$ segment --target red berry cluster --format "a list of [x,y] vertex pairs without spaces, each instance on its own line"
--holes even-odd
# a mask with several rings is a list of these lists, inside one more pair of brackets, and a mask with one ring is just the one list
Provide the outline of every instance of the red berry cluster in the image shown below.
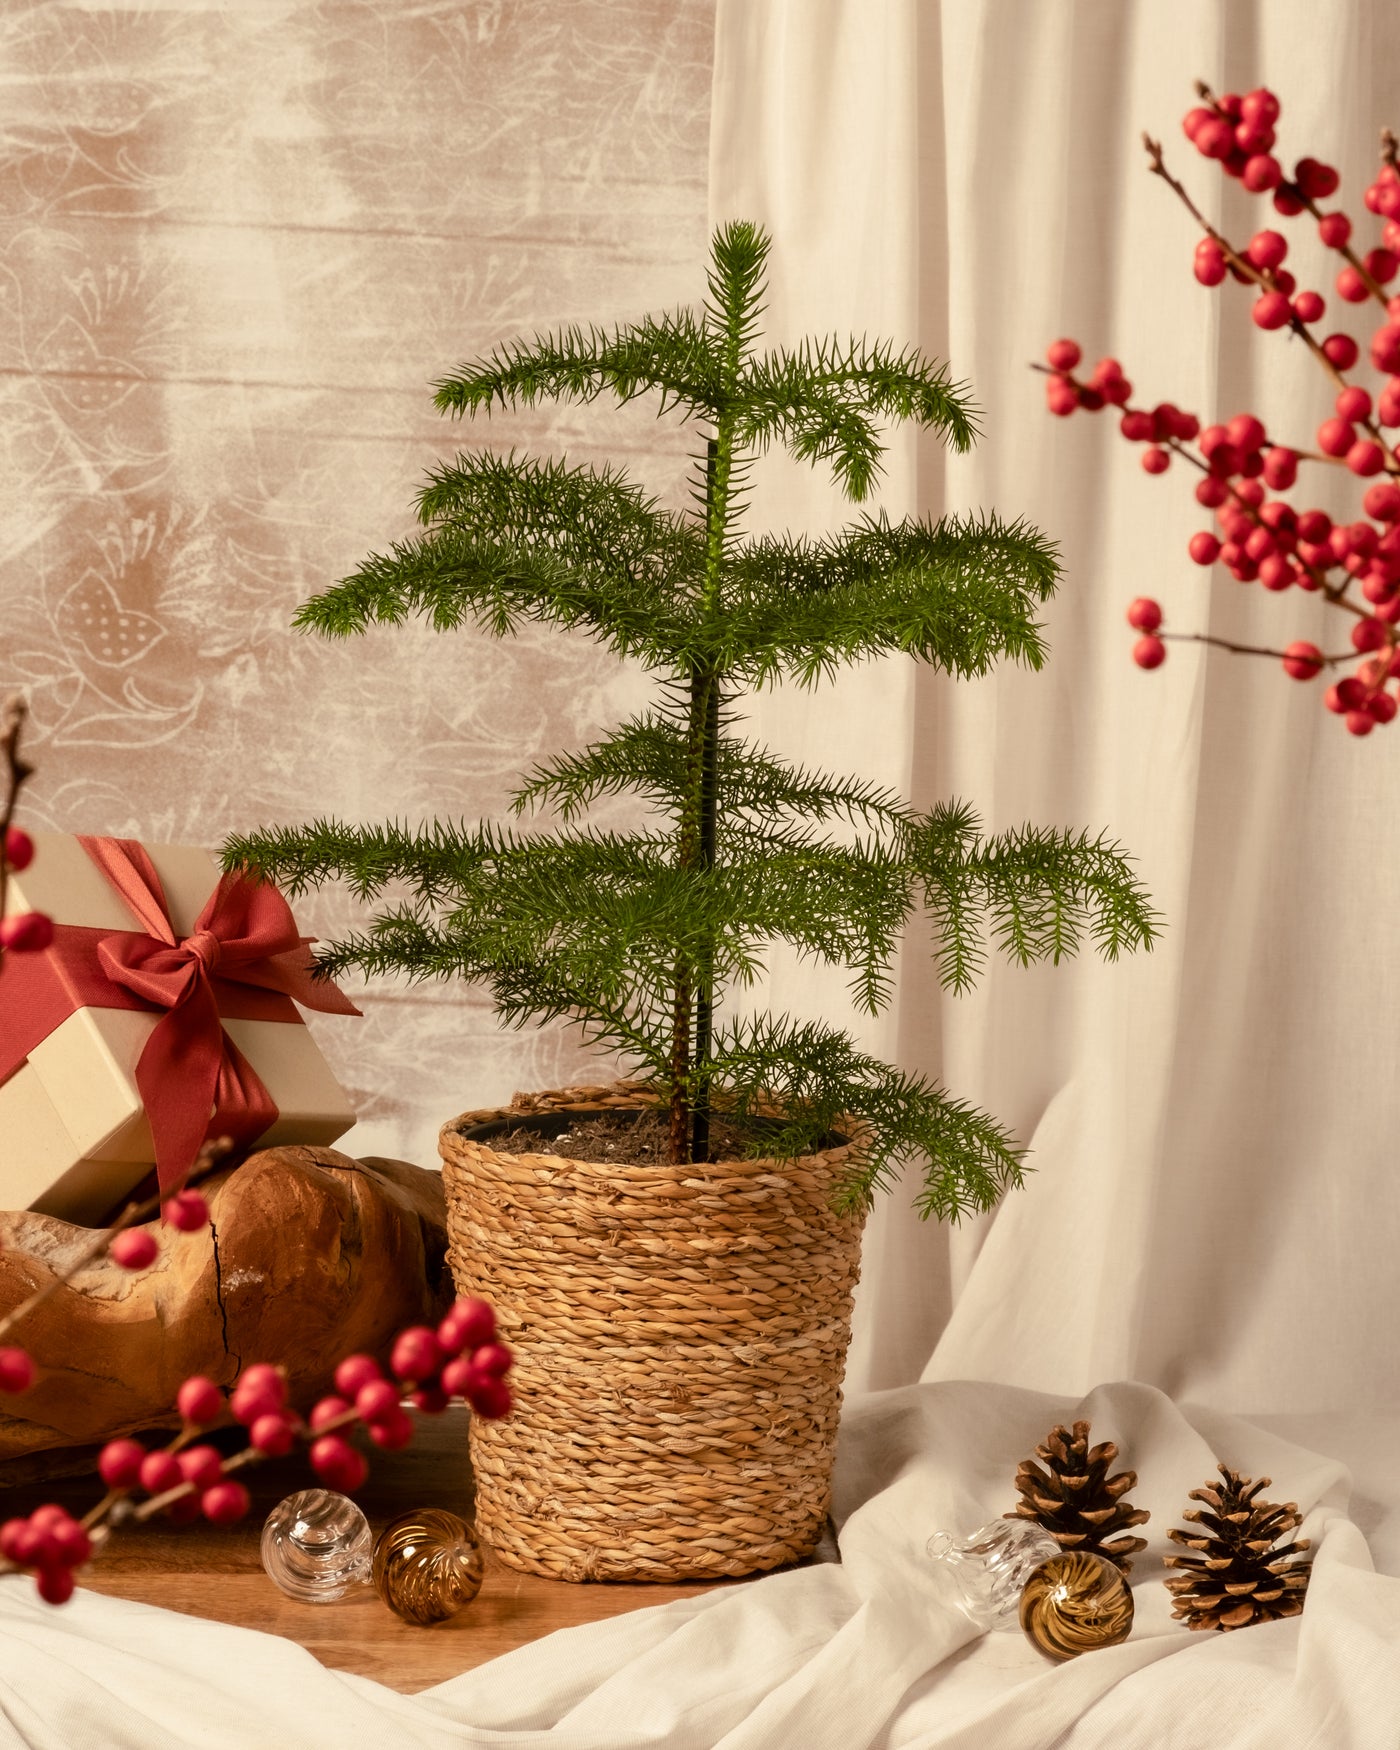
[[[19,952],[37,952],[48,948],[53,941],[54,925],[45,913],[34,911],[0,918],[0,950]],[[21,872],[32,863],[35,850],[33,840],[27,832],[12,825],[5,831],[0,865],[16,873]]]
[[0,1555],[16,1567],[35,1571],[38,1593],[47,1603],[62,1604],[70,1598],[74,1589],[74,1571],[88,1562],[94,1546],[86,1528],[58,1505],[48,1504],[39,1506],[29,1516],[13,1518],[0,1525]]
[[[1364,198],[1368,210],[1385,220],[1381,244],[1358,257],[1351,247],[1353,224],[1345,213],[1318,209],[1340,186],[1337,170],[1312,158],[1300,158],[1289,178],[1274,153],[1280,104],[1267,89],[1216,98],[1201,86],[1202,103],[1184,117],[1183,129],[1196,148],[1255,193],[1271,192],[1279,214],[1315,216],[1321,243],[1345,257],[1335,287],[1343,302],[1379,301],[1386,315],[1370,337],[1370,361],[1387,379],[1377,397],[1346,378],[1361,356],[1357,341],[1341,331],[1319,339],[1310,332],[1327,307],[1320,291],[1302,290],[1284,266],[1289,244],[1278,230],[1261,229],[1240,249],[1206,224],[1183,187],[1166,170],[1159,144],[1147,140],[1152,170],[1168,182],[1206,231],[1195,250],[1194,277],[1211,288],[1229,278],[1256,288],[1253,321],[1264,330],[1287,329],[1305,344],[1338,387],[1332,415],[1317,428],[1316,452],[1270,439],[1262,421],[1247,411],[1203,428],[1196,416],[1164,401],[1149,409],[1131,404],[1132,388],[1116,358],[1102,358],[1085,381],[1075,377],[1082,350],[1072,339],[1057,340],[1047,350],[1047,406],[1057,416],[1118,406],[1122,436],[1143,445],[1140,463],[1148,473],[1165,473],[1175,456],[1200,471],[1195,498],[1214,514],[1216,528],[1198,531],[1188,542],[1189,557],[1204,567],[1219,563],[1237,580],[1280,592],[1296,586],[1353,615],[1350,643],[1360,666],[1327,692],[1325,702],[1359,736],[1397,717],[1397,696],[1390,683],[1400,677],[1400,455],[1382,429],[1400,426],[1400,300],[1384,290],[1400,269],[1400,174],[1389,135],[1384,163]],[[1339,524],[1320,508],[1298,509],[1281,496],[1294,488],[1303,462],[1340,466],[1369,484],[1362,499],[1363,519]],[[1141,596],[1129,608],[1127,620],[1141,634],[1132,650],[1139,667],[1156,668],[1166,657],[1163,613],[1157,601]],[[1204,642],[1276,656],[1292,679],[1309,679],[1349,654],[1329,656],[1305,639],[1271,653],[1189,633]]]

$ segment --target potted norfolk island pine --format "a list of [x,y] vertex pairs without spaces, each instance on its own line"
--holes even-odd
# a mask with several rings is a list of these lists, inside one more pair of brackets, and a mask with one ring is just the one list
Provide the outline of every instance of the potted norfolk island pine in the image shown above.
[[[892,961],[912,911],[931,914],[942,983],[963,991],[980,969],[988,937],[1019,963],[1072,954],[1086,934],[1106,957],[1152,943],[1154,916],[1122,853],[1100,836],[1030,827],[988,837],[960,803],[920,811],[864,780],[803,769],[742,735],[744,694],[780,680],[814,688],[845,664],[896,651],[967,677],[1006,655],[1039,668],[1045,653],[1035,613],[1057,583],[1055,550],[1034,528],[987,513],[932,522],[868,515],[824,540],[743,534],[745,464],[772,443],[830,470],[849,499],[866,500],[878,478],[884,424],[912,420],[965,450],[976,433],[966,394],[919,352],[859,341],[758,349],[767,237],[741,222],[715,234],[705,304],[610,331],[570,329],[506,347],[437,385],[438,407],[462,415],[549,398],[654,397],[698,432],[693,509],[664,509],[616,471],[475,450],[433,468],[417,504],[424,531],[301,607],[297,623],[335,637],[420,614],[443,631],[471,625],[503,638],[527,620],[585,633],[655,676],[652,706],[587,748],[548,760],[522,779],[513,806],[544,824],[310,825],[231,838],[225,862],[261,870],[294,893],[337,878],[367,901],[404,882],[411,895],[319,954],[325,971],[481,980],[511,1024],[572,1020],[627,1080],[542,1093],[450,1121],[441,1132],[452,1256],[459,1289],[486,1294],[515,1353],[515,1414],[472,1429],[480,1528],[507,1564],[565,1578],[668,1579],[758,1572],[810,1554],[824,1522],[862,1219],[874,1195],[916,1162],[919,1211],[940,1219],[987,1208],[1021,1177],[1021,1151],[996,1120],[861,1050],[839,1026],[732,1008],[774,940],[849,972],[854,1003],[874,1014],[890,999]],[[589,804],[620,793],[646,804],[634,831],[588,826]]]

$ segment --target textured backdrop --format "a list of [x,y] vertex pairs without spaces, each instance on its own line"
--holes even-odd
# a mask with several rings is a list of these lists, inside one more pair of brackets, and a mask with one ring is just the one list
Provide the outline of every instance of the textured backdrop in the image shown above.
[[[116,6],[8,0],[0,9],[0,69],[7,101],[0,143],[0,356],[3,403],[0,689],[23,686],[33,706],[34,825],[216,845],[226,831],[335,813],[351,819],[500,814],[511,778],[547,750],[578,743],[626,709],[636,683],[585,643],[542,632],[507,645],[405,629],[333,646],[288,630],[295,604],[410,527],[411,496],[428,461],[472,439],[433,412],[430,380],[509,336],[574,320],[610,322],[696,298],[702,289],[713,0],[133,0]],[[554,1082],[580,1061],[567,1034],[500,1034],[483,999],[452,987],[375,987],[363,1021],[315,1025],[362,1118],[352,1146],[433,1160],[436,1124],[460,1109]],[[667,496],[684,491],[686,433],[634,411],[563,409],[495,424],[491,441],[622,460]],[[323,897],[298,906],[304,927],[326,934],[353,912]]]

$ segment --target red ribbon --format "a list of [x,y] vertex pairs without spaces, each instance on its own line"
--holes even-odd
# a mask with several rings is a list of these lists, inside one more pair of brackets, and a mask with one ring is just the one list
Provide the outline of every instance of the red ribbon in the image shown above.
[[138,1062],[136,1080],[152,1131],[159,1184],[164,1191],[186,1174],[208,1136],[225,1134],[250,1145],[276,1121],[278,1109],[260,1078],[223,1029],[222,1016],[300,1022],[291,1000],[324,1013],[360,1014],[333,982],[313,979],[308,938],[300,937],[286,901],[278,890],[239,873],[225,874],[185,940],[175,935],[160,877],[138,841],[83,836],[79,841],[142,928],[133,933],[59,925],[53,946],[46,954],[8,955],[0,1009],[0,1082],[57,1026],[84,1005],[162,1012]]

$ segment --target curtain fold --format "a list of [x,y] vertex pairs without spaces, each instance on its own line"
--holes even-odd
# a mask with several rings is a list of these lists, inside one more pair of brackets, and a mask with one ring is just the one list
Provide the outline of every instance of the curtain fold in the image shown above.
[[[1338,648],[1339,630],[1316,600],[1215,580],[1186,556],[1189,534],[1208,523],[1180,470],[1149,479],[1108,414],[1052,421],[1028,365],[1061,333],[1121,359],[1142,403],[1171,400],[1209,420],[1252,409],[1281,440],[1306,447],[1332,391],[1300,349],[1253,328],[1242,288],[1206,292],[1191,277],[1194,222],[1145,164],[1143,129],[1232,239],[1275,225],[1291,240],[1290,267],[1330,301],[1325,325],[1367,338],[1372,324],[1332,293],[1332,264],[1308,219],[1286,222],[1198,157],[1179,129],[1197,77],[1222,90],[1268,84],[1283,101],[1279,153],[1337,163],[1343,205],[1376,242],[1362,200],[1383,122],[1400,123],[1400,48],[1386,13],[1361,0],[1318,11],[1295,0],[1160,7],[1143,0],[719,0],[711,152],[710,221],[752,217],[774,234],[770,334],[850,329],[918,343],[972,383],[985,436],[966,459],[896,435],[882,497],[892,515],[985,507],[1031,519],[1061,544],[1065,580],[1046,617],[1052,659],[1041,674],[1009,669],[959,684],[897,662],[850,672],[819,700],[766,695],[752,704],[751,727],[786,750],[898,784],[919,804],[956,794],[997,831],[1025,822],[1105,830],[1131,852],[1166,926],[1156,951],[1109,967],[1093,958],[1023,971],[994,959],[972,997],[940,995],[923,942],[910,940],[893,1009],[864,1032],[867,1043],[1003,1117],[1031,1149],[1029,1182],[991,1214],[950,1230],[917,1223],[906,1189],[878,1206],[869,1228],[849,1377],[852,1391],[958,1376],[1063,1392],[1126,1376],[1241,1412],[1395,1398],[1397,1202],[1392,1183],[1395,910],[1388,873],[1400,845],[1393,807],[1397,739],[1383,730],[1360,744],[1275,665],[1178,644],[1157,674],[1134,669],[1124,608],[1139,593],[1162,600],[1171,627],[1275,646],[1304,637]],[[848,511],[822,476],[773,460],[759,470],[755,514],[773,526],[830,527]],[[779,959],[764,1001],[830,1015],[834,991],[809,970]],[[1294,500],[1339,512],[1360,503],[1356,481],[1315,468]]]

